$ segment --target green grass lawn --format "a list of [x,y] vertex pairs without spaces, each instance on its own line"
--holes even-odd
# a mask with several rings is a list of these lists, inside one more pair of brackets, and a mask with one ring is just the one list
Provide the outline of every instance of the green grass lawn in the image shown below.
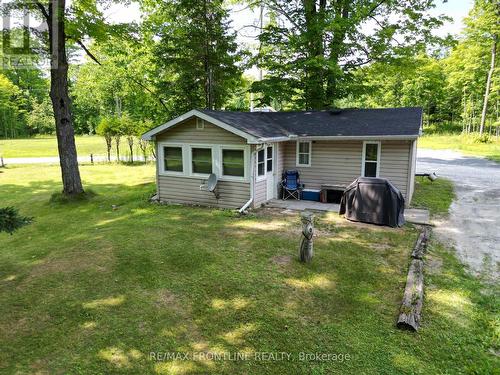
[[449,149],[461,152],[466,155],[477,156],[482,156],[495,161],[500,162],[500,139],[492,138],[492,143],[475,143],[471,136],[465,136],[458,134],[433,134],[419,138],[418,145],[420,148],[441,149]]
[[[7,158],[36,157],[47,157],[58,156],[57,140],[53,135],[26,139],[18,139],[10,140],[0,139],[0,156]],[[77,148],[78,156],[89,156],[90,154],[106,156],[107,155],[105,139],[99,136],[75,136]],[[128,145],[125,139],[122,139],[120,143],[120,153],[123,157],[129,153]],[[115,144],[113,141],[112,156],[116,156],[116,149]]]
[[447,215],[449,207],[455,196],[452,181],[441,177],[432,182],[426,177],[415,177],[415,192],[411,203],[412,207],[419,208],[426,208],[430,210],[431,215]]
[[[296,260],[300,228],[298,216],[271,210],[260,210],[246,217],[239,217],[232,212],[213,209],[149,204],[147,199],[154,191],[154,168],[150,165],[88,165],[80,167],[85,184],[99,195],[89,201],[63,205],[49,202],[52,194],[60,189],[60,170],[54,166],[18,166],[0,170],[1,206],[15,205],[23,216],[35,216],[35,221],[12,235],[0,234],[0,373],[145,374],[310,374],[495,373],[500,364],[493,352],[499,350],[494,341],[495,323],[498,301],[477,281],[467,274],[451,253],[439,246],[431,246],[426,277],[426,297],[421,331],[417,334],[398,330],[395,325],[406,277],[409,255],[418,231],[410,226],[396,229],[349,223],[332,213],[319,218],[316,225],[315,256],[311,264],[303,265]],[[300,352],[349,355],[349,360],[300,360]],[[260,352],[287,352],[292,356],[290,361],[254,360],[254,354]],[[153,360],[151,353],[188,353],[188,360]],[[236,352],[248,354],[249,360],[213,360],[206,357]]]

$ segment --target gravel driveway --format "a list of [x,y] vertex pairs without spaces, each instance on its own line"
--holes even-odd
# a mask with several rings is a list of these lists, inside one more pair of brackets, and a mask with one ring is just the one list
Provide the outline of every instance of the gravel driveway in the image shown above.
[[449,178],[454,182],[457,198],[451,205],[449,218],[445,221],[436,223],[436,235],[445,241],[453,243],[460,259],[469,266],[474,273],[483,275],[498,279],[500,275],[500,164],[481,158],[465,156],[451,150],[438,150],[418,149],[417,172],[424,172],[435,171],[437,175]]

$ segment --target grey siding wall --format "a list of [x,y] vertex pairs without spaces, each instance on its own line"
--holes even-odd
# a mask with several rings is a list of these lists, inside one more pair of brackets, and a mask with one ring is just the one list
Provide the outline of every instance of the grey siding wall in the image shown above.
[[190,119],[170,129],[163,133],[156,136],[156,141],[165,141],[183,143],[189,143],[193,144],[200,143],[231,144],[246,144],[246,140],[238,136],[206,121],[204,129],[196,129],[196,119]]
[[201,179],[185,177],[162,176],[158,176],[159,182],[158,188],[160,200],[166,202],[172,203],[193,204],[224,208],[238,208],[242,206],[249,200],[250,194],[250,187],[249,183],[239,182],[219,181],[218,186],[218,191],[220,194],[220,199],[216,200],[213,193],[202,191],[199,188],[202,183]]
[[407,199],[406,203],[408,206],[411,202],[413,196],[415,185],[416,162],[417,160],[417,140],[416,140],[411,143],[410,147],[411,151],[410,155],[408,183],[408,188]]
[[411,141],[384,141],[381,146],[381,162],[379,176],[385,178],[392,182],[397,187],[398,187],[406,198],[407,192],[409,191],[408,186],[409,165],[410,161]]
[[286,144],[284,143],[276,143],[275,148],[276,146],[276,171],[278,179],[278,181],[280,181],[284,169],[285,161],[285,148]]
[[[334,184],[347,185],[361,175],[363,141],[315,141],[312,145],[311,167],[296,167],[296,142],[284,142],[284,169],[298,169],[301,175],[301,180],[307,188],[319,189],[322,184]],[[382,141],[381,146],[380,177],[389,179],[406,196],[408,181],[409,158],[411,142],[407,141]]]
[[319,189],[321,184],[336,184],[347,185],[360,175],[361,169],[362,142],[316,141],[312,143],[311,167],[296,167],[296,142],[285,142],[284,169],[297,169],[300,173],[302,183],[305,183],[306,188]]
[[[244,205],[250,199],[250,184],[247,182],[219,181],[218,186],[218,191],[220,194],[220,199],[216,200],[214,194],[208,192],[200,191],[200,186],[204,181],[200,178],[196,178],[181,176],[166,176],[158,174],[158,162],[157,165],[157,179],[159,199],[165,202],[187,204],[195,204],[223,208],[238,208]],[[207,122],[206,121],[204,129],[196,129],[196,121],[191,119],[157,136],[155,140],[179,143],[196,144],[246,144],[246,140],[236,135]]]
[[266,202],[267,194],[267,189],[266,180],[261,180],[263,181],[256,181],[255,184],[255,188],[254,195],[255,193],[254,200],[254,207],[259,207],[264,203]]

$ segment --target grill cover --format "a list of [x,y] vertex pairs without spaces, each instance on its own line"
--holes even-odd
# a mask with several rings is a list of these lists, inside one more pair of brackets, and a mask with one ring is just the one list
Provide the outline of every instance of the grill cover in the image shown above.
[[360,177],[347,187],[342,197],[341,201],[339,214],[344,214],[348,220],[398,227],[402,226],[405,222],[404,215],[404,208],[405,202],[403,196],[399,190],[387,180],[382,178]]

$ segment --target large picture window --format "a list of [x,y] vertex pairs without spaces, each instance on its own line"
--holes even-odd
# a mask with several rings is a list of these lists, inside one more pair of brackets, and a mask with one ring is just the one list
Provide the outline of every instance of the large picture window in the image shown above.
[[378,177],[380,158],[380,142],[365,142],[363,150],[363,159],[362,172],[364,177]]
[[197,174],[209,174],[213,173],[212,170],[212,152],[211,148],[198,148],[193,147],[191,150],[192,155],[192,173]]
[[311,166],[311,142],[307,141],[298,141],[297,144],[297,149],[296,162],[297,166]]
[[222,149],[222,161],[223,175],[225,176],[244,177],[245,171],[245,165],[244,150]]
[[176,172],[183,173],[183,168],[182,147],[163,147],[164,166],[164,170],[168,172]]

